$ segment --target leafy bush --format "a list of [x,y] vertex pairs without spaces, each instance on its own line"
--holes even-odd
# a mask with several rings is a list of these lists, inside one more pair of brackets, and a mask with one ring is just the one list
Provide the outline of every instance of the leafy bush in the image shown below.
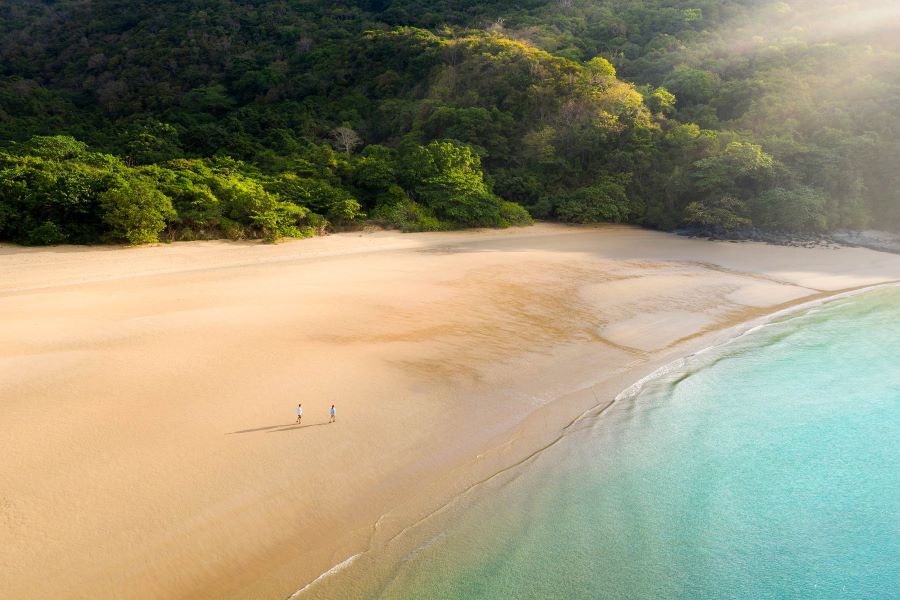
[[505,227],[512,226],[523,226],[532,225],[534,221],[528,211],[518,204],[504,201],[500,205],[501,226]]
[[329,227],[329,222],[325,216],[315,213],[309,213],[306,217],[306,226],[310,228],[317,235],[324,235]]
[[747,216],[748,208],[744,202],[731,196],[725,196],[713,201],[699,201],[691,203],[686,207],[684,221],[689,224],[721,229],[730,230],[751,225],[752,221]]
[[380,205],[372,215],[375,220],[387,226],[397,228],[404,232],[439,231],[448,228],[438,219],[426,207],[407,199],[391,204]]
[[290,173],[285,173],[266,185],[268,189],[278,194],[286,200],[299,205],[307,206],[314,212],[325,215],[332,221],[346,224],[364,218],[360,203],[346,190],[335,186],[325,180],[300,177]]
[[625,222],[634,214],[634,204],[629,202],[622,179],[608,176],[603,178],[594,185],[582,188],[573,193],[566,196],[561,200],[556,210],[557,217],[564,222],[583,223],[601,222],[602,221],[618,223]]
[[824,231],[828,224],[826,213],[826,200],[823,194],[817,190],[803,187],[791,190],[778,188],[766,191],[753,201],[752,205],[753,223],[761,227],[779,229],[795,229],[799,231],[812,232]]
[[230,219],[223,217],[219,224],[222,233],[225,238],[233,240],[242,240],[247,238],[247,228],[243,225]]
[[416,148],[406,159],[405,176],[413,188],[414,195],[433,211],[438,218],[460,226],[480,226],[497,227],[503,224],[500,210],[501,200],[490,191],[484,181],[480,159],[468,145],[453,141],[434,141],[426,146]]
[[370,145],[365,148],[353,164],[352,180],[355,185],[366,190],[378,192],[385,190],[396,182],[396,173],[394,152],[386,147],[378,145]]
[[301,227],[300,223],[309,215],[309,209],[289,202],[278,201],[272,209],[252,215],[251,219],[261,230],[266,241],[276,241],[283,237],[299,238],[308,237],[313,230],[310,226]]
[[174,216],[171,201],[150,183],[139,179],[119,180],[115,185],[100,196],[104,214],[103,219],[110,227],[110,233],[113,238],[126,240],[132,244],[153,243],[159,241],[159,234],[166,226],[166,220]]
[[14,156],[0,153],[0,237],[27,244],[58,243],[65,241],[80,243],[95,241],[104,229],[100,206],[100,194],[109,187],[111,179],[110,172],[76,160],[61,161],[33,156]]
[[349,223],[365,217],[365,215],[361,210],[361,205],[356,199],[346,196],[333,199],[329,208],[328,216],[333,220],[340,223]]
[[50,245],[63,243],[66,239],[66,235],[60,225],[51,221],[47,221],[42,224],[29,231],[28,235],[25,241],[25,245]]

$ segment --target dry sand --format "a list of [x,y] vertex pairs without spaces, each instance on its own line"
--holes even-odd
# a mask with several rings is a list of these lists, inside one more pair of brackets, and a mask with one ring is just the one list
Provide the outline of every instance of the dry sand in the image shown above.
[[[522,458],[555,435],[580,412],[602,402],[659,363],[690,351],[736,324],[795,303],[856,287],[900,279],[900,256],[859,249],[803,249],[694,240],[627,227],[572,228],[541,224],[529,229],[438,234],[354,233],[274,245],[204,241],[155,247],[23,249],[0,245],[0,562],[0,598],[284,598],[335,564],[396,532],[472,483]],[[326,424],[330,402],[337,403],[337,424]],[[304,405],[303,426],[294,425],[297,401]]]

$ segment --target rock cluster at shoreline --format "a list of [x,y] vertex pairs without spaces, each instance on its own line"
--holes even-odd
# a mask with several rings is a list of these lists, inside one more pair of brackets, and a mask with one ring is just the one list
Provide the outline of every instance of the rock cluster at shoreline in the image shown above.
[[775,245],[792,247],[819,248],[862,247],[883,252],[900,253],[900,234],[873,230],[840,230],[828,233],[804,233],[775,230],[769,230],[753,227],[728,230],[719,228],[692,227],[675,230],[677,235],[693,238],[706,238],[712,241],[755,241]]
[[860,247],[887,252],[900,253],[900,234],[896,233],[874,230],[855,231],[851,230],[841,230],[831,234],[832,239],[837,243],[847,246]]

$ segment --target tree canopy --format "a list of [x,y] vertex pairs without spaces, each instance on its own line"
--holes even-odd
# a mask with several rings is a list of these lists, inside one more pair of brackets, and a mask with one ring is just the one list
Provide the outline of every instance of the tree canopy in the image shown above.
[[628,222],[666,229],[689,224],[728,228],[748,226],[808,231],[867,227],[900,229],[900,41],[890,26],[890,1],[872,0],[865,7],[800,0],[788,4],[750,0],[536,0],[502,1],[340,0],[324,2],[208,0],[167,2],[103,0],[23,0],[0,5],[0,239],[30,244],[248,237],[306,236],[370,219],[407,230],[527,224],[532,217],[573,222]]

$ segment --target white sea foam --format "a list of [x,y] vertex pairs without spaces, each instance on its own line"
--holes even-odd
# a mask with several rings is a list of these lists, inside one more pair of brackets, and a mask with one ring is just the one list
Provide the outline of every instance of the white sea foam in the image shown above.
[[614,398],[614,402],[619,402],[637,396],[646,383],[660,378],[683,367],[688,357],[684,357],[666,364],[638,380],[623,390]]
[[744,324],[738,328],[746,327],[722,342],[710,345],[666,364],[638,380],[620,392],[614,399],[614,403],[635,398],[647,384],[682,368],[692,357],[700,355],[715,349],[720,349],[748,335],[775,324],[785,317],[802,314],[810,314],[820,309],[824,305],[834,301],[851,297],[882,288],[900,286],[897,282],[886,282],[832,295],[827,297],[795,305],[762,317],[751,326]]
[[350,566],[361,554],[354,554],[318,576],[317,578],[288,596],[287,600],[292,600],[299,597],[304,592],[324,579]]

